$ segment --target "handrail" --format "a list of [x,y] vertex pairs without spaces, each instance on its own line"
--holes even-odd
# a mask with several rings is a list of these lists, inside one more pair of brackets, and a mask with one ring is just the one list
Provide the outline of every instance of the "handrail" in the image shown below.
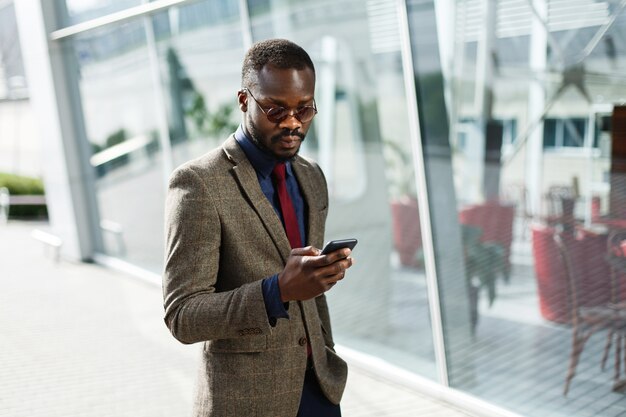
[[46,199],[45,195],[10,195],[8,201],[10,205],[46,205]]
[[178,6],[193,0],[157,0],[149,3],[145,3],[123,10],[69,26],[53,31],[50,35],[50,40],[55,41],[90,30],[111,24],[120,22],[146,14],[153,14],[173,6]]
[[135,137],[118,144],[112,146],[91,156],[90,162],[92,166],[97,167],[105,164],[122,156],[126,155],[142,148],[150,144],[151,140],[148,136],[141,135],[136,137]]

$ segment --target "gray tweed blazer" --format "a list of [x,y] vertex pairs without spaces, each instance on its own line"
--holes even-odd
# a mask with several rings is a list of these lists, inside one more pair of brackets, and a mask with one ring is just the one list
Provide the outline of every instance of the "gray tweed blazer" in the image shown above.
[[[328,308],[324,294],[312,300],[289,303],[289,319],[280,319],[275,327],[269,325],[262,294],[261,280],[282,270],[290,252],[290,245],[280,220],[261,189],[254,169],[231,134],[222,147],[177,168],[171,176],[166,202],[166,255],[163,281],[165,321],[172,334],[183,343],[203,342],[203,351],[194,410],[194,416],[245,417],[293,417],[297,414],[307,361],[306,340],[310,342],[314,366],[321,388],[331,402],[338,404],[342,396],[347,376],[347,365],[334,351]],[[291,163],[307,206],[307,244],[322,247],[328,204],[327,186],[322,170],[314,163],[298,156]]]

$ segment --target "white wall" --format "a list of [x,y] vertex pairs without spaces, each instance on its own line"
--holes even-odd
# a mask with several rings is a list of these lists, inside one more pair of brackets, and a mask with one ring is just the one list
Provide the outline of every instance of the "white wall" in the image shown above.
[[37,122],[31,107],[29,100],[15,100],[13,101],[0,101],[0,172],[5,172],[35,177],[42,177],[41,160],[41,150]]

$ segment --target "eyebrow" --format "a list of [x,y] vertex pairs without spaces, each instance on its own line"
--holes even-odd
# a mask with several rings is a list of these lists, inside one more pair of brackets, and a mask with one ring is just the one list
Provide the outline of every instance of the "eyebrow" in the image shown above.
[[[282,107],[286,107],[286,105],[284,101],[280,99],[272,98],[274,97],[264,97],[262,100],[270,101],[274,104],[279,105]],[[298,107],[299,107],[310,105],[307,103],[315,101],[313,95],[310,99],[302,100],[298,103]]]

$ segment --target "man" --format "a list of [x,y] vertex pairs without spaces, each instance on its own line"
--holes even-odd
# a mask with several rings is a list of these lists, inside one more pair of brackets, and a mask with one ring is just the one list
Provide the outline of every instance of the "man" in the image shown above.
[[340,416],[339,403],[346,383],[347,365],[334,351],[329,314],[324,293],[341,280],[352,263],[349,249],[341,249],[326,255],[320,255],[328,206],[327,184],[318,165],[297,154],[317,111],[314,98],[315,72],[311,59],[302,48],[286,40],[275,39],[257,43],[247,52],[242,69],[242,88],[238,93],[238,103],[243,115],[241,126],[221,147],[178,168],[172,175],[166,203],[166,259],[164,279],[165,321],[173,335],[183,343],[204,342],[195,408],[195,416],[276,417]]

